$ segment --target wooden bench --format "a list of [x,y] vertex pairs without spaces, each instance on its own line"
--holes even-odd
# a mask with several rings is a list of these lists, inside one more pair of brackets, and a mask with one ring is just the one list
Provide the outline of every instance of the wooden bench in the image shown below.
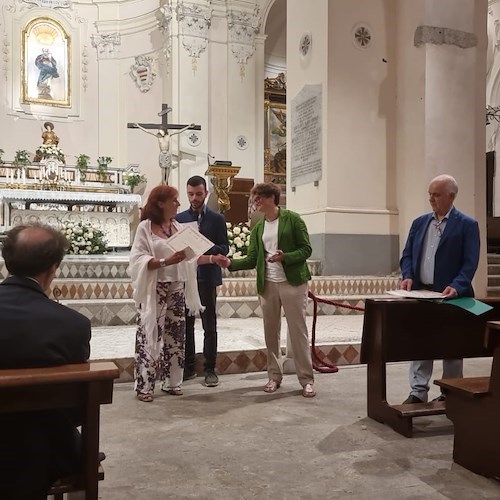
[[113,362],[93,362],[34,369],[0,370],[0,413],[10,413],[65,408],[77,408],[81,410],[82,425],[83,470],[80,476],[64,481],[55,487],[52,494],[61,495],[66,492],[84,490],[87,500],[98,500],[98,479],[105,477],[98,463],[100,404],[112,403],[113,382],[119,375],[119,370]]
[[476,473],[491,477],[500,477],[500,434],[498,430],[498,425],[500,414],[500,321],[487,322],[485,338],[485,346],[493,350],[493,361],[490,376],[466,378],[436,380],[434,383],[440,386],[442,391],[446,394],[446,414],[454,424],[454,437],[453,460],[464,467]]
[[366,299],[361,351],[361,362],[367,364],[367,412],[369,417],[388,425],[404,436],[411,437],[413,433],[413,417],[445,414],[445,402],[432,402],[423,404],[389,405],[386,399],[386,363],[399,361],[449,359],[492,356],[492,349],[483,345],[485,323],[490,320],[500,320],[500,299],[482,300],[494,308],[487,313],[477,316],[454,306],[410,299],[384,298],[382,299]]

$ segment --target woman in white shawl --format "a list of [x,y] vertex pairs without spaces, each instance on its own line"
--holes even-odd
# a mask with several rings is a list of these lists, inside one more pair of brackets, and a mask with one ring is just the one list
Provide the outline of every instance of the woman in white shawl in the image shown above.
[[173,395],[182,395],[181,383],[183,378],[185,326],[185,309],[194,314],[202,308],[197,288],[196,273],[196,264],[224,263],[226,258],[220,255],[202,255],[197,262],[187,263],[185,251],[174,252],[167,245],[168,238],[183,227],[174,218],[179,207],[178,192],[173,186],[159,185],[152,190],[141,214],[141,221],[137,229],[130,255],[130,268],[134,297],[138,310],[138,326],[136,338],[135,361],[135,388],[139,401],[152,402],[156,379],[162,380],[162,390]]

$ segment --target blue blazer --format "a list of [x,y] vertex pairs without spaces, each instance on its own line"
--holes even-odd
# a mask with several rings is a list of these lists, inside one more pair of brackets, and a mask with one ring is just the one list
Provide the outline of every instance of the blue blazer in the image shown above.
[[[471,283],[479,262],[480,240],[478,222],[454,208],[451,211],[435,255],[434,290],[441,292],[448,286],[454,287],[459,296],[475,296]],[[411,278],[413,282],[412,289],[421,289],[420,274],[420,265],[425,235],[432,218],[432,212],[421,216],[413,221],[405,247],[400,261],[400,265],[403,279]]]
[[[205,206],[205,211],[201,220],[199,230],[204,236],[214,243],[214,246],[207,251],[205,255],[213,255],[220,254],[227,255],[229,248],[226,223],[223,215]],[[215,264],[207,264],[203,265],[199,265],[197,273],[198,281],[208,286],[218,286],[222,284],[222,272],[220,267]],[[197,214],[190,208],[176,215],[176,220],[181,223],[185,223],[197,221]]]

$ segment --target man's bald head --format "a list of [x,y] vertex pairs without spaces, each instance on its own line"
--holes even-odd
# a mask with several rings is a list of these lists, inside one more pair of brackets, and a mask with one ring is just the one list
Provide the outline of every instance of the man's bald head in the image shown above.
[[39,224],[24,225],[17,226],[8,232],[2,250],[2,255],[9,273],[13,275],[29,277],[35,277],[51,269],[54,264],[57,268],[64,257],[69,245],[67,239],[61,232],[50,226]]

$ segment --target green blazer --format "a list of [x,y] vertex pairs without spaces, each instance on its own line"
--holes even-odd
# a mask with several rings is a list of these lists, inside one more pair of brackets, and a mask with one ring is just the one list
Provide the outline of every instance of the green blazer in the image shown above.
[[[308,281],[311,277],[306,261],[310,257],[312,250],[306,225],[302,218],[296,212],[280,208],[279,212],[278,233],[278,249],[283,251],[284,257],[282,264],[288,283],[295,286],[300,285]],[[233,271],[257,268],[257,290],[259,294],[263,294],[265,283],[265,252],[262,239],[265,219],[261,219],[252,230],[247,254],[244,258],[232,260],[229,270]]]

